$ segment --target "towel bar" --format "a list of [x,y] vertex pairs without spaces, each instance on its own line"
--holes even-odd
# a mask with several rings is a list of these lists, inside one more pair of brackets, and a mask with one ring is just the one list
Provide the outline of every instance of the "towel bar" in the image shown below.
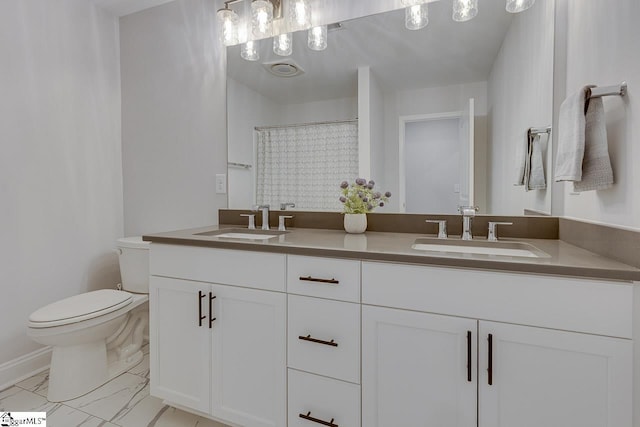
[[595,98],[605,96],[617,95],[620,96],[626,96],[627,90],[627,82],[623,82],[618,85],[592,88],[590,98]]

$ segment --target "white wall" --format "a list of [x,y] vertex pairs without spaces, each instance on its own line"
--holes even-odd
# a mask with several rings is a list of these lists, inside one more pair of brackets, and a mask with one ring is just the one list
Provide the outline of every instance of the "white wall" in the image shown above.
[[122,126],[125,232],[129,235],[200,226],[217,223],[217,209],[227,207],[226,194],[215,194],[215,174],[226,173],[227,152],[226,135],[226,56],[217,36],[215,12],[222,4],[209,0],[178,0],[173,2],[123,17],[120,22],[122,93]]
[[370,106],[369,110],[370,118],[370,139],[371,151],[370,155],[371,165],[371,178],[375,180],[376,184],[376,189],[385,192],[386,188],[384,168],[385,135],[384,128],[385,124],[384,95],[382,88],[376,76],[374,71],[370,72],[369,87],[369,96]]
[[534,7],[522,13],[514,15],[511,25],[493,67],[489,80],[488,90],[489,126],[488,167],[491,172],[488,176],[488,202],[490,211],[508,215],[522,215],[525,208],[551,213],[552,166],[552,153],[550,149],[546,150],[546,166],[547,190],[525,191],[524,186],[514,186],[516,174],[517,147],[526,143],[526,133],[529,127],[544,127],[552,125],[554,31],[553,27],[554,5],[552,1],[537,2]]
[[[484,194],[484,184],[478,176],[485,170],[485,164],[480,164],[484,159],[482,153],[486,143],[487,82],[478,82],[441,87],[402,91],[394,93],[385,93],[385,173],[384,182],[386,187],[382,190],[388,190],[397,195],[399,191],[399,174],[398,170],[399,158],[399,116],[405,116],[463,111],[470,97],[475,99],[475,107],[476,173],[476,203],[485,213]],[[400,211],[398,197],[392,197],[389,202],[388,212],[396,212]]]
[[281,110],[279,105],[246,86],[231,79],[227,79],[228,149],[228,158],[230,162],[253,165],[251,169],[243,169],[232,167],[228,167],[228,204],[230,209],[249,209],[255,202],[255,180],[254,175],[255,171],[254,150],[254,128],[258,126],[275,124],[280,122],[278,118]]
[[2,301],[2,319],[0,323],[0,365],[39,348],[26,335],[27,317],[35,309],[59,299],[90,290],[115,286],[120,280],[114,241],[123,234],[118,31],[118,20],[84,0],[32,0],[0,2],[0,114],[0,138],[2,149],[0,157],[0,293]]
[[285,124],[308,123],[323,121],[352,120],[357,119],[358,101],[356,97],[348,97],[329,100],[297,104],[292,104],[280,105],[280,112],[277,124]]
[[454,119],[433,120],[407,123],[405,130],[405,143],[404,147],[405,159],[406,191],[406,213],[424,213],[457,214],[457,208],[460,204],[460,195],[454,191],[456,184],[461,185],[461,178],[460,170],[462,143],[460,136],[460,119]]
[[640,86],[640,56],[637,51],[640,40],[640,28],[637,19],[640,14],[640,3],[636,0],[618,0],[614,2],[607,0],[565,0],[568,4],[567,41],[567,66],[566,87],[567,95],[576,91],[585,84],[612,85],[627,81],[629,85],[629,96],[623,98],[615,96],[604,98],[610,154],[613,168],[615,183],[613,187],[606,190],[587,192],[572,196],[572,184],[559,184],[564,193],[563,215],[611,224],[640,228],[640,106],[637,93]]

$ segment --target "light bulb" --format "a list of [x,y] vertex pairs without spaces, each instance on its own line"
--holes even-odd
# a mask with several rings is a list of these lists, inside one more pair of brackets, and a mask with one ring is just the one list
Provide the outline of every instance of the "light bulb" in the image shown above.
[[241,57],[246,60],[251,61],[255,61],[259,60],[258,41],[248,41],[241,46]]
[[273,6],[271,2],[266,0],[253,0],[251,4],[252,18],[252,31],[254,38],[258,39],[268,37],[272,35],[273,11]]
[[528,9],[535,4],[535,0],[507,0],[506,5],[506,10],[511,13],[518,13]]
[[273,38],[273,50],[275,54],[282,56],[288,56],[292,54],[292,33],[284,33],[286,34],[281,34]]
[[412,30],[418,30],[425,27],[429,23],[428,16],[428,4],[418,4],[410,6],[405,9],[405,25],[407,29]]
[[327,25],[310,28],[308,32],[308,47],[315,51],[321,51],[327,48]]
[[462,22],[467,21],[473,18],[477,15],[478,11],[478,0],[454,0],[453,5],[453,20],[458,22]]
[[221,42],[226,46],[237,45],[239,41],[238,32],[238,27],[239,17],[236,12],[227,8],[217,10],[217,16],[220,29]]
[[309,0],[290,0],[289,5],[289,26],[292,31],[296,31],[306,29],[310,27],[311,23],[311,9],[309,5]]

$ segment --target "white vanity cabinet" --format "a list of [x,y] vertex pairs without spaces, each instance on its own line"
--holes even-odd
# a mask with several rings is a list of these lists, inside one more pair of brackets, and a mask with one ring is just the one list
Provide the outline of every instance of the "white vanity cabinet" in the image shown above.
[[[153,244],[150,251],[151,271],[150,292],[151,394],[172,403],[236,425],[248,427],[281,427],[286,425],[286,328],[285,255]],[[243,267],[234,274],[231,270],[238,265]]]
[[[564,427],[631,426],[632,406],[632,343],[630,339],[632,286],[622,283],[606,283],[587,280],[365,262],[363,266],[363,348],[362,367],[363,425],[370,427],[430,425],[496,427],[560,426]],[[526,321],[530,326],[514,325]],[[509,287],[514,289],[509,292],[499,292]],[[603,330],[611,336],[600,336]],[[471,344],[466,343],[471,331]]]

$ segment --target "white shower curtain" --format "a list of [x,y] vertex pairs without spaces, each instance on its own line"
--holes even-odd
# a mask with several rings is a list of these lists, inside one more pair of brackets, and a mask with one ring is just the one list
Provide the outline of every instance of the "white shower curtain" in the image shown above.
[[256,183],[258,204],[269,204],[274,207],[285,202],[292,202],[296,204],[296,209],[315,210],[341,210],[339,183],[345,180],[351,182],[358,176],[358,147],[357,122],[336,123],[300,125],[288,127],[268,128],[257,131],[257,156]]

